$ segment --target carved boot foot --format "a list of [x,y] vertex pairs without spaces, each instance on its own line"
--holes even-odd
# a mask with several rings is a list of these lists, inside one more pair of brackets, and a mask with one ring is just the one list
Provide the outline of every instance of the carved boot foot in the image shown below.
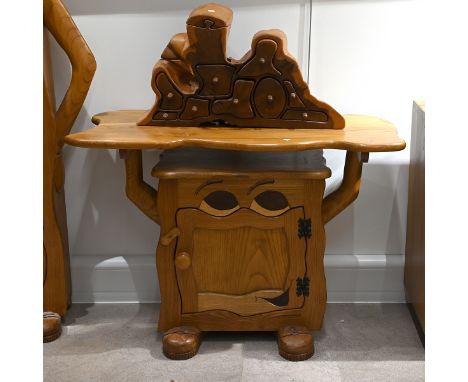
[[310,358],[314,353],[314,341],[312,332],[305,327],[301,326],[287,326],[282,328],[278,332],[278,344],[279,354],[284,358],[290,361],[302,361]]
[[175,360],[185,360],[194,356],[198,351],[201,341],[201,333],[197,328],[189,326],[179,326],[171,329],[164,334],[163,341],[163,353],[167,358]]
[[43,312],[43,343],[51,342],[58,338],[61,334],[61,317],[57,313],[51,312]]

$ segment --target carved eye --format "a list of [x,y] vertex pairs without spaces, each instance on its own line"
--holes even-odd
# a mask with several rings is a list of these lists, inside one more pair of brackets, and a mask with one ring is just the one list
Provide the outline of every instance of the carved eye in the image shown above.
[[230,214],[240,208],[237,198],[231,193],[227,191],[214,191],[205,197],[203,201],[201,202],[200,207],[201,210],[215,216],[226,216]]
[[263,215],[268,216],[277,216],[281,214],[289,209],[289,204],[285,196],[281,192],[270,190],[263,192],[256,196],[252,203],[250,208],[255,211]]

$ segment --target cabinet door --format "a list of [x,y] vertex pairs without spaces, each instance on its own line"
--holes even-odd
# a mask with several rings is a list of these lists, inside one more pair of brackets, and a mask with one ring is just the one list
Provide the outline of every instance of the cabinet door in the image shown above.
[[304,215],[303,207],[295,207],[276,217],[263,216],[250,209],[242,208],[228,216],[212,216],[200,210],[192,208],[181,209],[177,212],[176,221],[181,233],[178,239],[174,259],[176,267],[177,280],[182,300],[182,313],[192,313],[213,310],[225,310],[244,316],[286,309],[301,308],[304,302],[304,295],[301,288],[306,270],[306,240],[297,232]]

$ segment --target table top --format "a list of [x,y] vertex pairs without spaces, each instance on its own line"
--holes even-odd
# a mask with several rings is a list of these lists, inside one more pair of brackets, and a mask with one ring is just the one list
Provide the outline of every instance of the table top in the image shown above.
[[399,138],[395,127],[392,123],[372,116],[356,115],[344,115],[346,124],[344,129],[289,129],[267,128],[225,127],[178,127],[136,126],[136,122],[148,111],[144,110],[121,110],[102,113],[94,116],[92,120],[97,126],[82,132],[71,134],[65,137],[65,142],[71,145],[86,148],[145,149],[167,149],[181,147],[197,147],[249,151],[297,151],[311,149],[339,149],[362,152],[379,152],[403,150],[406,145],[405,141]]

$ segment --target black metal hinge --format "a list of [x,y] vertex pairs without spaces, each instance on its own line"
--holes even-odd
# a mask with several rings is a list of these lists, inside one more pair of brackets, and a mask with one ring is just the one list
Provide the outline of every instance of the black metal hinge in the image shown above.
[[308,277],[307,276],[303,276],[305,277],[303,278],[298,277],[296,280],[296,286],[297,284],[296,291],[297,296],[305,295],[303,296],[309,296],[309,283],[310,281]]
[[306,219],[300,218],[298,220],[298,237],[300,238],[305,237],[308,239],[312,238],[311,237],[311,220],[310,218]]

